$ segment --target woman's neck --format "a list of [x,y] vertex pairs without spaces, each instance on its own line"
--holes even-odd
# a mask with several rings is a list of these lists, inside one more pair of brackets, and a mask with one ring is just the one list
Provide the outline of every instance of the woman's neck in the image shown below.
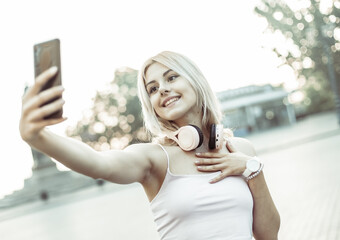
[[202,119],[203,115],[202,111],[197,110],[196,112],[191,112],[187,114],[183,117],[174,121],[174,122],[177,126],[181,127],[189,125],[194,125],[198,127],[203,130],[204,126],[203,128]]

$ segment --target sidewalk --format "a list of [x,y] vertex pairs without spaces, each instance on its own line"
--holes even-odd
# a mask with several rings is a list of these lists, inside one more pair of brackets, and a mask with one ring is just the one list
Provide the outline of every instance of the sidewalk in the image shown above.
[[335,114],[330,113],[313,116],[297,123],[296,125],[289,127],[284,127],[247,137],[254,145],[265,164],[265,176],[273,198],[281,217],[281,226],[279,236],[279,240],[340,240],[340,132]]
[[340,128],[337,122],[336,114],[333,112],[328,112],[310,116],[309,116],[293,125],[289,125],[275,128],[265,131],[256,133],[245,137],[250,140],[254,144],[255,148],[259,154],[279,150],[286,148],[294,147],[298,145],[339,134]]

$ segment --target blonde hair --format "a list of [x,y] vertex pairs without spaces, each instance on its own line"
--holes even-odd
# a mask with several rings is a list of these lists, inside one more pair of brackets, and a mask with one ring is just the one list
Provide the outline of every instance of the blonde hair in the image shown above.
[[149,59],[144,63],[140,71],[138,81],[138,92],[142,107],[142,112],[143,114],[145,127],[150,132],[152,137],[161,138],[165,137],[164,130],[176,131],[179,127],[177,125],[170,121],[160,118],[155,112],[151,104],[149,96],[145,86],[146,78],[145,76],[148,69],[153,63],[157,62],[171,69],[188,80],[196,94],[197,98],[197,106],[202,106],[202,125],[206,130],[210,129],[210,125],[214,123],[220,125],[222,116],[218,101],[209,84],[197,66],[187,57],[177,53],[168,51],[164,51]]

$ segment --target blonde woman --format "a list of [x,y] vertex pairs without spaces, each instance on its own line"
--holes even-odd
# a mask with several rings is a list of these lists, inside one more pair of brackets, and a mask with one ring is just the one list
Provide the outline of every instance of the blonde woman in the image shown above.
[[196,65],[188,58],[180,54],[172,52],[162,52],[146,61],[140,72],[138,87],[146,127],[153,137],[152,143],[133,144],[122,150],[114,150],[98,152],[81,142],[56,135],[44,127],[62,122],[64,118],[49,120],[43,118],[62,108],[64,101],[60,99],[42,107],[43,103],[62,95],[63,88],[56,87],[40,92],[41,87],[59,70],[52,68],[38,76],[35,83],[24,96],[20,124],[20,132],[23,140],[33,147],[55,159],[73,170],[96,179],[99,178],[116,183],[123,184],[138,182],[142,185],[149,200],[161,240],[180,239],[204,240],[219,239],[249,240],[253,238],[264,240],[277,238],[280,222],[280,218],[269,192],[262,171],[263,165],[256,156],[253,146],[245,139],[232,137],[231,131],[223,130],[220,125],[221,115],[216,98],[206,80]]

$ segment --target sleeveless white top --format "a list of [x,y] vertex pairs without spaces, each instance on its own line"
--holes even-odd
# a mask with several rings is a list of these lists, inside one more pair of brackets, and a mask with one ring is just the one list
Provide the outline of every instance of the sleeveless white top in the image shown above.
[[162,240],[248,240],[252,240],[252,219],[253,201],[251,193],[247,184],[242,177],[231,176],[213,184],[209,183],[209,180],[217,176],[220,172],[209,173],[205,174],[177,175],[171,173],[169,167],[169,156],[164,147],[160,145],[167,155],[168,164],[166,176],[160,189],[155,198],[151,201],[150,206],[153,213],[156,226]]

